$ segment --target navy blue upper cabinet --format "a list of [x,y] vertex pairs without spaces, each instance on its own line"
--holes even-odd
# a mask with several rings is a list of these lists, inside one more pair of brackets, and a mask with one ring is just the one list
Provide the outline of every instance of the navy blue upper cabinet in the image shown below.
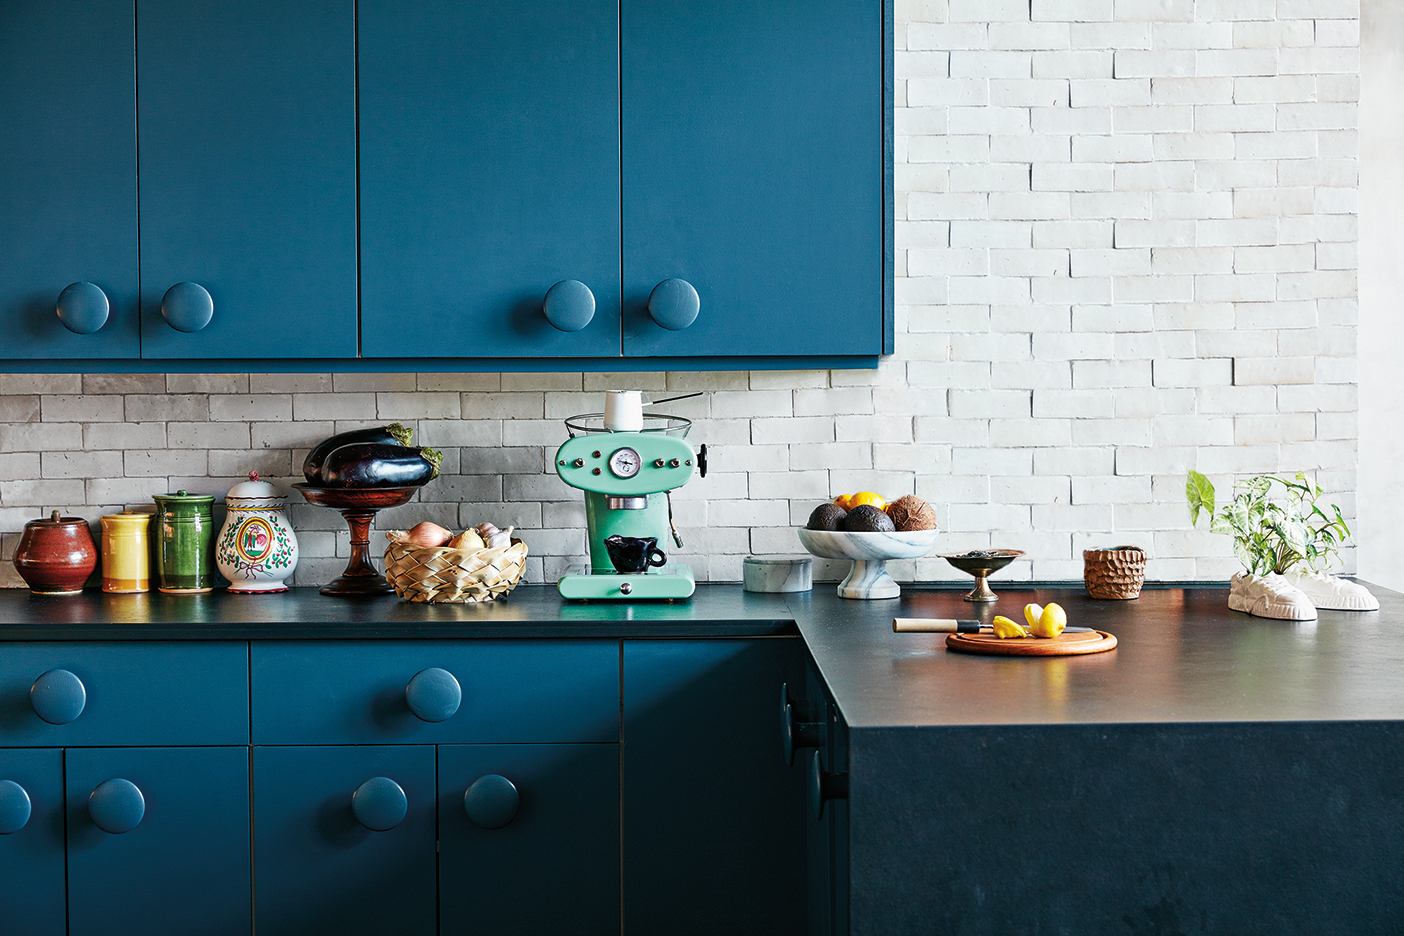
[[883,352],[885,278],[890,275],[885,252],[885,149],[884,4],[870,0],[728,0],[693,4],[654,0],[621,0],[621,89],[623,209],[623,347],[626,355],[875,355]]
[[[361,0],[358,11],[361,198],[361,343],[365,357],[538,357],[618,355],[619,351],[619,218],[618,11],[616,0],[536,0],[530,3],[464,3],[459,0]],[[554,293],[557,326],[543,312],[548,290],[566,280],[579,284]]]
[[136,12],[138,61],[142,358],[356,358],[356,235],[355,8],[353,0],[230,0],[194,4],[177,0],[138,0]]
[[[138,351],[137,291],[135,82],[132,0],[76,0],[64,3],[6,3],[0,6],[0,259],[0,359],[136,358]],[[72,284],[89,284],[67,293],[63,319],[58,313],[61,295]]]

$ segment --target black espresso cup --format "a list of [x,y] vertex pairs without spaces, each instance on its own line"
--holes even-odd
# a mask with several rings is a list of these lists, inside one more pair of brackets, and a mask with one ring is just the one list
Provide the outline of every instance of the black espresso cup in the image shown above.
[[659,567],[666,563],[666,555],[657,545],[657,537],[636,538],[613,535],[604,540],[611,562],[619,573],[634,574],[645,572],[650,566]]

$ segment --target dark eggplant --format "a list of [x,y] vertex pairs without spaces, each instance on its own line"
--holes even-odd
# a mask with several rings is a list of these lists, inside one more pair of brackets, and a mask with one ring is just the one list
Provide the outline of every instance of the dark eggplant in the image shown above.
[[341,446],[327,455],[321,466],[321,483],[328,487],[403,487],[421,485],[438,476],[443,454],[431,448],[406,447],[393,443],[370,443],[362,442]]
[[410,446],[414,431],[398,423],[388,425],[359,429],[340,433],[328,438],[316,446],[304,460],[303,473],[307,482],[314,485],[322,483],[321,467],[327,455],[336,449],[354,443],[383,443]]

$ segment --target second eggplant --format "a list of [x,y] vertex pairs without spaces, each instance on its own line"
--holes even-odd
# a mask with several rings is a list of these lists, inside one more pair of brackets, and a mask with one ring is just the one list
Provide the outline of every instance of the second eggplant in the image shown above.
[[422,485],[437,477],[443,454],[431,448],[407,447],[392,443],[361,442],[345,445],[335,449],[326,456],[321,465],[321,483],[328,487],[405,487]]

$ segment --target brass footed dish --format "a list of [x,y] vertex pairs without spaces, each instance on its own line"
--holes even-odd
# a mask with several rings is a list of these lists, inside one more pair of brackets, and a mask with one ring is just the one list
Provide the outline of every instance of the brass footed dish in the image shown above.
[[997,600],[997,595],[988,587],[987,579],[990,575],[1006,566],[1015,559],[1024,555],[1023,550],[1005,549],[991,549],[987,550],[974,550],[958,554],[941,554],[954,567],[975,577],[975,588],[963,597],[970,602],[991,602]]

